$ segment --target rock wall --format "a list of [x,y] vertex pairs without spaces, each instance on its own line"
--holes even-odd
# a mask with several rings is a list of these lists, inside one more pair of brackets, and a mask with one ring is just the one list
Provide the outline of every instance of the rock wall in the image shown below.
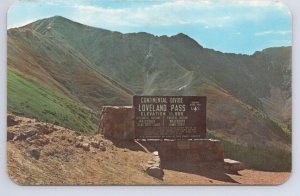
[[103,106],[101,116],[99,128],[99,132],[102,133],[105,137],[113,139],[126,140],[132,140],[135,138],[134,123],[134,111],[132,106]]
[[194,140],[166,140],[162,141],[158,140],[152,140],[142,141],[147,144],[144,145],[150,145],[157,149],[160,157],[162,161],[178,161],[201,162],[224,162],[224,149],[223,144],[220,140],[206,139],[198,139]]
[[[223,144],[220,140],[206,139],[191,139],[187,140],[139,140],[144,145],[150,147],[154,147],[159,153],[161,160],[174,161],[204,162],[224,162],[224,149]],[[132,106],[104,106],[102,111],[99,129],[99,132],[103,134],[106,137],[111,139],[126,140],[135,140],[134,119],[134,110]]]

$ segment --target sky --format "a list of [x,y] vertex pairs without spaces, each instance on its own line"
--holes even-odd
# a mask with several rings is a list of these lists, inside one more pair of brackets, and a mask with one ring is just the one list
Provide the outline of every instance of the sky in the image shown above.
[[141,32],[147,32],[159,36],[164,35],[171,36],[179,33],[183,33],[194,39],[201,45],[206,48],[210,48],[219,51],[229,53],[252,54],[256,51],[260,51],[268,47],[288,46],[292,46],[292,18],[289,10],[281,1],[272,0],[184,0],[96,0],[18,0],[8,9],[7,28],[19,27],[37,20],[54,16],[59,15],[67,18],[87,25],[124,33]]

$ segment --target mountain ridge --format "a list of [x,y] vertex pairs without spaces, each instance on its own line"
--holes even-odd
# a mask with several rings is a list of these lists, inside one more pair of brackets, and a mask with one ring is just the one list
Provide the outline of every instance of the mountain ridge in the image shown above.
[[256,51],[251,54],[237,53],[229,52],[225,52],[218,50],[216,50],[212,48],[208,48],[204,47],[195,40],[189,36],[185,34],[180,32],[176,34],[168,36],[166,35],[155,35],[150,33],[144,32],[139,32],[123,33],[119,31],[113,31],[99,27],[95,27],[90,25],[83,24],[79,22],[74,21],[68,18],[58,15],[50,17],[41,19],[40,19],[30,23],[17,27],[13,27],[7,30],[17,29],[26,27],[32,27],[31,25],[35,23],[37,23],[45,21],[53,21],[57,20],[66,21],[72,23],[74,23],[78,25],[91,28],[109,32],[112,33],[118,33],[127,35],[134,34],[143,34],[150,35],[154,37],[165,37],[170,38],[180,36],[188,37],[190,39],[194,41],[200,46],[206,49],[209,49],[214,51],[217,52],[225,54],[233,54],[245,56],[251,56],[258,52],[263,52],[263,51],[268,49],[285,48],[291,48],[291,46],[275,46],[266,48]]

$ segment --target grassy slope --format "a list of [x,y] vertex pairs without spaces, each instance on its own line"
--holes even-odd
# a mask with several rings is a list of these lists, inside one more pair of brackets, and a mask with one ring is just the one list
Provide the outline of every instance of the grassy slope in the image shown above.
[[[261,112],[237,100],[233,97],[229,96],[214,88],[209,86],[203,86],[200,91],[203,94],[208,96],[208,138],[213,138],[221,140],[224,145],[224,152],[225,158],[229,158],[241,161],[249,168],[267,171],[291,171],[292,162],[291,153],[284,145],[288,141],[292,139],[290,133],[278,126],[270,120],[268,124],[264,124],[267,120]],[[260,124],[260,127],[253,126],[253,122]],[[243,123],[239,123],[239,118],[243,118]],[[226,106],[229,106],[230,110],[226,111]],[[220,109],[216,109],[219,107],[223,107]],[[255,137],[258,135],[262,135],[259,137]],[[252,138],[256,138],[254,142]],[[231,125],[228,127],[225,125]]]
[[[37,83],[34,81],[26,79],[12,69],[8,69],[8,111],[12,113],[21,114],[39,119],[45,121],[52,122],[77,130],[85,132],[90,132],[90,130],[96,130],[96,126],[94,118],[97,115],[81,104],[74,101],[54,91],[47,87]],[[248,146],[250,145],[243,146],[224,138],[218,138],[219,139],[223,141],[225,149],[225,157],[227,157],[243,161],[250,168],[273,171],[291,171],[291,155],[290,153],[275,149],[264,149],[260,147]],[[217,138],[215,135],[210,134],[209,136],[213,138]]]
[[44,121],[55,123],[78,131],[85,132],[91,132],[95,131],[97,127],[96,122],[97,114],[82,104],[74,101],[67,97],[55,91],[48,87],[34,81],[26,79],[15,71],[9,68],[8,71],[8,112],[13,113],[20,114],[38,119]]
[[241,161],[246,164],[248,168],[261,170],[266,171],[286,171],[290,172],[292,167],[291,153],[279,149],[271,148],[264,148],[256,146],[250,145],[244,145],[238,144],[234,141],[230,141],[228,138],[224,138],[218,137],[212,134],[209,134],[209,137],[221,140],[224,145],[224,154],[225,158],[229,158]]

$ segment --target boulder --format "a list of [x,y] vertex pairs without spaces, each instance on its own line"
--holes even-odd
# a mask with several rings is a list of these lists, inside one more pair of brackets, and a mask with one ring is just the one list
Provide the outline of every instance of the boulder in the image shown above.
[[83,136],[77,136],[76,139],[77,140],[81,142],[85,139],[84,138]]
[[38,124],[35,125],[37,129],[38,129],[40,133],[45,134],[49,134],[53,132],[54,130],[54,129],[50,127],[46,124],[42,123]]
[[89,151],[90,149],[90,144],[89,143],[81,142],[83,143],[79,143],[75,146],[81,148],[86,151]]
[[44,146],[50,143],[50,140],[48,138],[44,137],[39,139],[34,140],[34,143],[39,146]]
[[14,139],[13,137],[13,141],[20,140],[26,140],[26,139],[31,137],[39,133],[35,130],[28,130],[26,131],[25,131],[21,133],[15,134]]
[[104,152],[105,150],[106,152],[106,147],[102,144],[100,144],[99,149],[100,150]]
[[152,152],[153,156],[152,160],[151,160],[147,162],[145,170],[147,174],[151,176],[159,179],[162,180],[163,178],[164,173],[162,167],[161,169],[160,157],[157,155],[160,154],[156,151]]
[[7,125],[8,127],[11,126],[17,125],[21,122],[15,118],[15,116],[8,114],[7,117]]
[[30,130],[28,130],[23,132],[23,134],[27,137],[31,137],[39,133],[38,132],[38,131],[34,129]]
[[58,137],[52,137],[51,140],[53,142],[59,142],[60,140],[60,138]]
[[90,143],[86,142],[78,142],[74,145],[78,148],[81,148],[85,150],[86,151],[90,151],[90,146],[91,148]]
[[146,173],[151,176],[162,180],[163,178],[164,173],[162,169],[159,167],[155,166],[151,166],[146,169]]
[[7,131],[7,141],[13,140],[13,138],[17,135],[13,132]]
[[99,132],[103,134],[105,137],[113,139],[124,140],[132,140],[135,138],[134,125],[134,110],[132,106],[103,106],[101,116],[99,128]]
[[100,146],[100,142],[98,141],[91,141],[90,145],[93,147],[98,149]]
[[37,161],[40,157],[40,151],[37,149],[34,149],[30,150],[30,155],[36,159]]
[[241,170],[245,169],[245,168],[244,164],[238,161],[229,159],[224,159],[224,169],[225,169],[232,172],[237,172]]

